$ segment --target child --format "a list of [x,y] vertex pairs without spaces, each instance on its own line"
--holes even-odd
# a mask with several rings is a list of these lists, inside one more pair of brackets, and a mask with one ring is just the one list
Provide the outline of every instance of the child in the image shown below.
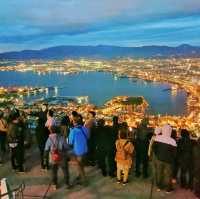
[[58,183],[57,178],[58,168],[61,167],[63,171],[64,175],[64,178],[67,190],[69,187],[70,189],[69,178],[69,174],[68,157],[67,150],[69,149],[65,139],[64,136],[60,135],[59,136],[59,131],[55,126],[51,126],[50,130],[50,134],[45,146],[45,156],[47,159],[49,152],[50,152],[52,172],[52,178],[53,188],[56,189],[58,188]]
[[[116,153],[115,160],[117,164],[117,183],[121,183],[122,180],[124,186],[125,185],[126,185],[128,181],[128,174],[132,164],[132,154],[133,156],[134,147],[132,143],[127,139],[127,129],[123,128],[122,127],[119,131],[119,137],[116,142]],[[123,181],[122,178],[122,172],[123,174]]]

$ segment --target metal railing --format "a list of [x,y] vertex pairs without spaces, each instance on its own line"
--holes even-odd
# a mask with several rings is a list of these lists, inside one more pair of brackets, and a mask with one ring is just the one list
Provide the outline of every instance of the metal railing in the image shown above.
[[25,184],[23,182],[19,187],[12,189],[6,193],[2,194],[0,194],[0,198],[11,195],[14,196],[10,198],[20,199],[24,199],[24,197],[23,193],[25,188]]
[[32,195],[24,194],[25,187],[26,187],[24,183],[21,184],[21,185],[13,189],[12,189],[6,193],[2,194],[0,194],[0,198],[11,195],[14,196],[10,198],[13,199],[26,199],[30,198],[32,199],[36,198],[41,199],[47,199],[48,197],[47,195],[50,189],[51,185],[52,184],[49,184],[44,194],[45,195],[38,196],[40,195]]

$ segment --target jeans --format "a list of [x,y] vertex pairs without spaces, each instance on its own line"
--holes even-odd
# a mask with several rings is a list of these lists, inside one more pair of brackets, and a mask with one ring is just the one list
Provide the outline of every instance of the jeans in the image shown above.
[[136,176],[140,176],[141,175],[140,168],[142,164],[143,176],[144,177],[148,177],[148,158],[147,154],[142,154],[144,153],[138,152],[136,150]]
[[60,166],[62,170],[64,175],[64,180],[66,185],[69,185],[69,167],[68,162],[65,158],[62,162],[63,163],[57,164],[52,164],[52,183],[55,185],[59,184],[58,183],[58,178],[57,180],[58,174],[58,170]]
[[192,188],[193,182],[192,167],[193,166],[186,165],[182,165],[180,168],[180,173],[181,171],[180,176],[181,186],[184,188]]
[[157,159],[155,159],[156,169],[157,169],[156,174],[157,181],[156,179],[156,181],[158,188],[167,190],[171,190],[172,188],[172,183],[171,183],[173,171],[172,170],[172,165],[168,163],[161,161]]
[[23,171],[24,170],[23,166],[24,160],[24,147],[23,145],[19,143],[16,147],[12,148],[11,149],[11,163],[12,169],[16,170],[17,168],[19,171]]

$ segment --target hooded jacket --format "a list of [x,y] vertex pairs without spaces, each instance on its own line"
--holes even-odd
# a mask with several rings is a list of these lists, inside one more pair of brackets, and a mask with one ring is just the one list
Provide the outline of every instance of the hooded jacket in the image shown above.
[[171,164],[173,164],[175,160],[176,156],[177,146],[176,142],[172,137],[171,139],[172,127],[169,125],[167,124],[162,127],[162,135],[160,135],[156,136],[155,141],[153,145],[153,151],[157,159],[164,162]]
[[155,143],[156,136],[159,136],[161,134],[162,130],[160,127],[156,127],[154,131],[154,134],[151,139],[150,142],[148,150],[148,157],[150,157],[151,159],[152,155],[152,148],[154,141]]

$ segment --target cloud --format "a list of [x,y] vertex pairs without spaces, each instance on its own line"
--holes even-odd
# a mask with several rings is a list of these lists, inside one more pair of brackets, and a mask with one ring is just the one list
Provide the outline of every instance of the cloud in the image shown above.
[[[130,40],[129,46],[137,42],[132,38],[136,38],[140,41],[150,41],[144,38],[159,37],[157,40],[164,41],[164,31],[169,34],[174,34],[178,31],[185,30],[189,35],[185,35],[186,38],[194,34],[189,31],[200,25],[199,9],[200,11],[200,1],[196,0],[164,0],[166,1],[153,0],[92,0],[18,0],[10,1],[6,0],[1,0],[0,3],[1,10],[0,15],[0,48],[5,49],[6,42],[11,48],[18,45],[20,49],[25,47],[30,48],[37,46],[41,46],[41,42],[45,46],[57,44],[89,44],[114,43],[123,45],[127,45]],[[196,42],[196,35],[194,39]]]

